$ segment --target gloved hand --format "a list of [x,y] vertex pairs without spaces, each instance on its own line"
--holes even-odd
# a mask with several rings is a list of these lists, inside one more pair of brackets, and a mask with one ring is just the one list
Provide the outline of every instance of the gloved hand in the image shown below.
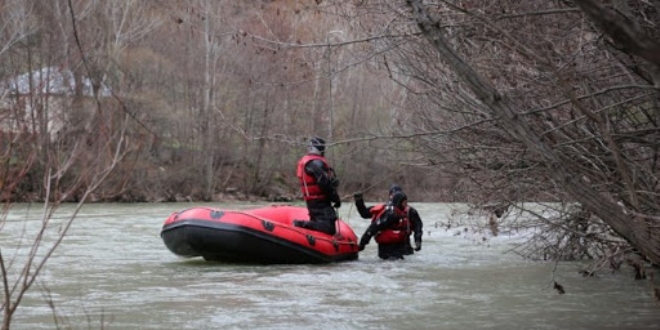
[[359,245],[359,251],[363,251],[368,243],[369,243],[371,236],[367,233],[361,237]]
[[422,246],[422,242],[420,241],[415,241],[415,246],[414,250],[416,251],[420,251]]
[[329,200],[333,203],[333,207],[335,208],[339,208],[341,205],[341,201],[339,196],[337,192],[335,191],[333,191],[333,192],[330,196]]
[[355,200],[359,200],[363,199],[363,193],[361,192],[357,192],[353,194],[353,196]]

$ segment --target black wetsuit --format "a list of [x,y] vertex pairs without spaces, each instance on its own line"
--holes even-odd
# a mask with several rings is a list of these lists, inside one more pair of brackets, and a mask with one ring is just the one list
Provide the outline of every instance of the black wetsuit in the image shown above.
[[[423,234],[423,223],[419,214],[415,208],[408,206],[408,215],[411,226],[413,237],[415,242],[421,242]],[[363,198],[355,198],[355,204],[358,212],[362,218],[367,219],[373,218],[370,212],[373,206],[366,207]],[[414,250],[411,244],[411,240],[407,240],[403,248],[404,250],[403,255],[409,255],[414,254]],[[392,247],[390,248],[395,250],[394,253],[397,253],[398,247]],[[391,201],[387,202],[387,206],[391,206]],[[385,247],[384,250],[389,250],[390,247]],[[380,254],[380,249],[381,249],[379,244],[379,256]],[[385,254],[389,254],[389,252],[384,252]]]
[[335,208],[341,205],[340,199],[337,192],[337,187],[339,182],[332,173],[332,169],[328,168],[322,161],[316,160],[312,160],[307,163],[304,168],[306,174],[313,176],[316,180],[324,195],[329,197],[322,199],[310,200],[306,202],[310,217],[310,221],[295,221],[294,225],[304,228],[318,231],[333,235],[336,233],[336,226],[337,214]]
[[[370,225],[362,236],[360,241],[361,251],[365,245],[368,244],[369,240],[378,233],[386,229],[395,227],[401,219],[401,215],[396,215],[392,207],[388,207],[380,217],[374,221]],[[403,259],[406,254],[407,248],[407,241],[400,241],[402,242],[390,243],[378,243],[378,257],[385,260],[390,260]]]

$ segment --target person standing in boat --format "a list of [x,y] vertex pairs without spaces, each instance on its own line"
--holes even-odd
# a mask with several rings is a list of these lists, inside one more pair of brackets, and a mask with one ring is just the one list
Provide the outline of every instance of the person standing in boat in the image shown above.
[[[409,216],[409,208],[406,194],[402,191],[397,191],[393,193],[390,203],[377,205],[369,208],[369,211],[372,217],[372,222],[360,239],[359,248],[362,252],[373,236],[378,244],[378,255],[380,259],[390,260],[403,259],[405,255],[412,254],[409,250],[410,244],[409,238],[410,234],[411,222]],[[416,236],[416,251],[421,250],[421,233],[418,239]]]
[[341,206],[341,202],[337,190],[339,182],[333,170],[329,165],[324,155],[326,144],[322,138],[316,137],[309,140],[307,147],[307,154],[300,159],[297,165],[297,176],[300,182],[301,191],[309,212],[310,221],[298,220],[293,221],[294,226],[322,232],[332,235],[336,233],[335,225],[337,218],[336,209]]
[[[417,210],[413,207],[408,205],[408,216],[410,227],[408,231],[408,238],[406,241],[405,255],[410,255],[414,253],[414,251],[420,251],[422,245],[423,227],[423,223]],[[364,202],[362,192],[358,192],[353,195],[358,212],[363,219],[371,219],[373,216],[371,210],[379,205],[367,207]],[[389,190],[389,201],[383,206],[388,206],[392,205],[392,197],[397,192],[403,192],[403,189],[398,184],[391,184]],[[415,248],[413,248],[410,239],[411,235],[415,243]]]

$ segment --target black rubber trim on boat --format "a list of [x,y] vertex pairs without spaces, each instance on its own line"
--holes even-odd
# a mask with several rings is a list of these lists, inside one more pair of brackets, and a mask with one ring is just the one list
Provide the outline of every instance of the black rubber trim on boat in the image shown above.
[[334,241],[332,242],[335,250],[335,252],[339,252],[339,245],[337,241],[336,240],[332,240]]
[[274,225],[273,223],[265,220],[262,220],[262,225],[264,229],[270,232],[272,232],[273,231],[275,226]]
[[315,241],[316,241],[315,237],[309,234],[308,233],[307,238],[309,245],[314,246],[315,246]]

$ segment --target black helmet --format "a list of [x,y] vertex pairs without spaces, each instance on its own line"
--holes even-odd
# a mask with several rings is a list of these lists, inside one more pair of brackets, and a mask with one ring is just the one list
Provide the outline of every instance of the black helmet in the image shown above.
[[307,146],[309,154],[310,153],[317,153],[323,155],[323,154],[325,150],[325,142],[322,138],[318,137],[315,137],[311,138]]
[[391,184],[389,188],[389,195],[393,195],[396,192],[403,192],[402,188],[399,185],[395,184]]
[[392,197],[392,205],[400,210],[403,210],[403,201],[407,201],[407,197],[405,193],[401,191],[396,191]]

